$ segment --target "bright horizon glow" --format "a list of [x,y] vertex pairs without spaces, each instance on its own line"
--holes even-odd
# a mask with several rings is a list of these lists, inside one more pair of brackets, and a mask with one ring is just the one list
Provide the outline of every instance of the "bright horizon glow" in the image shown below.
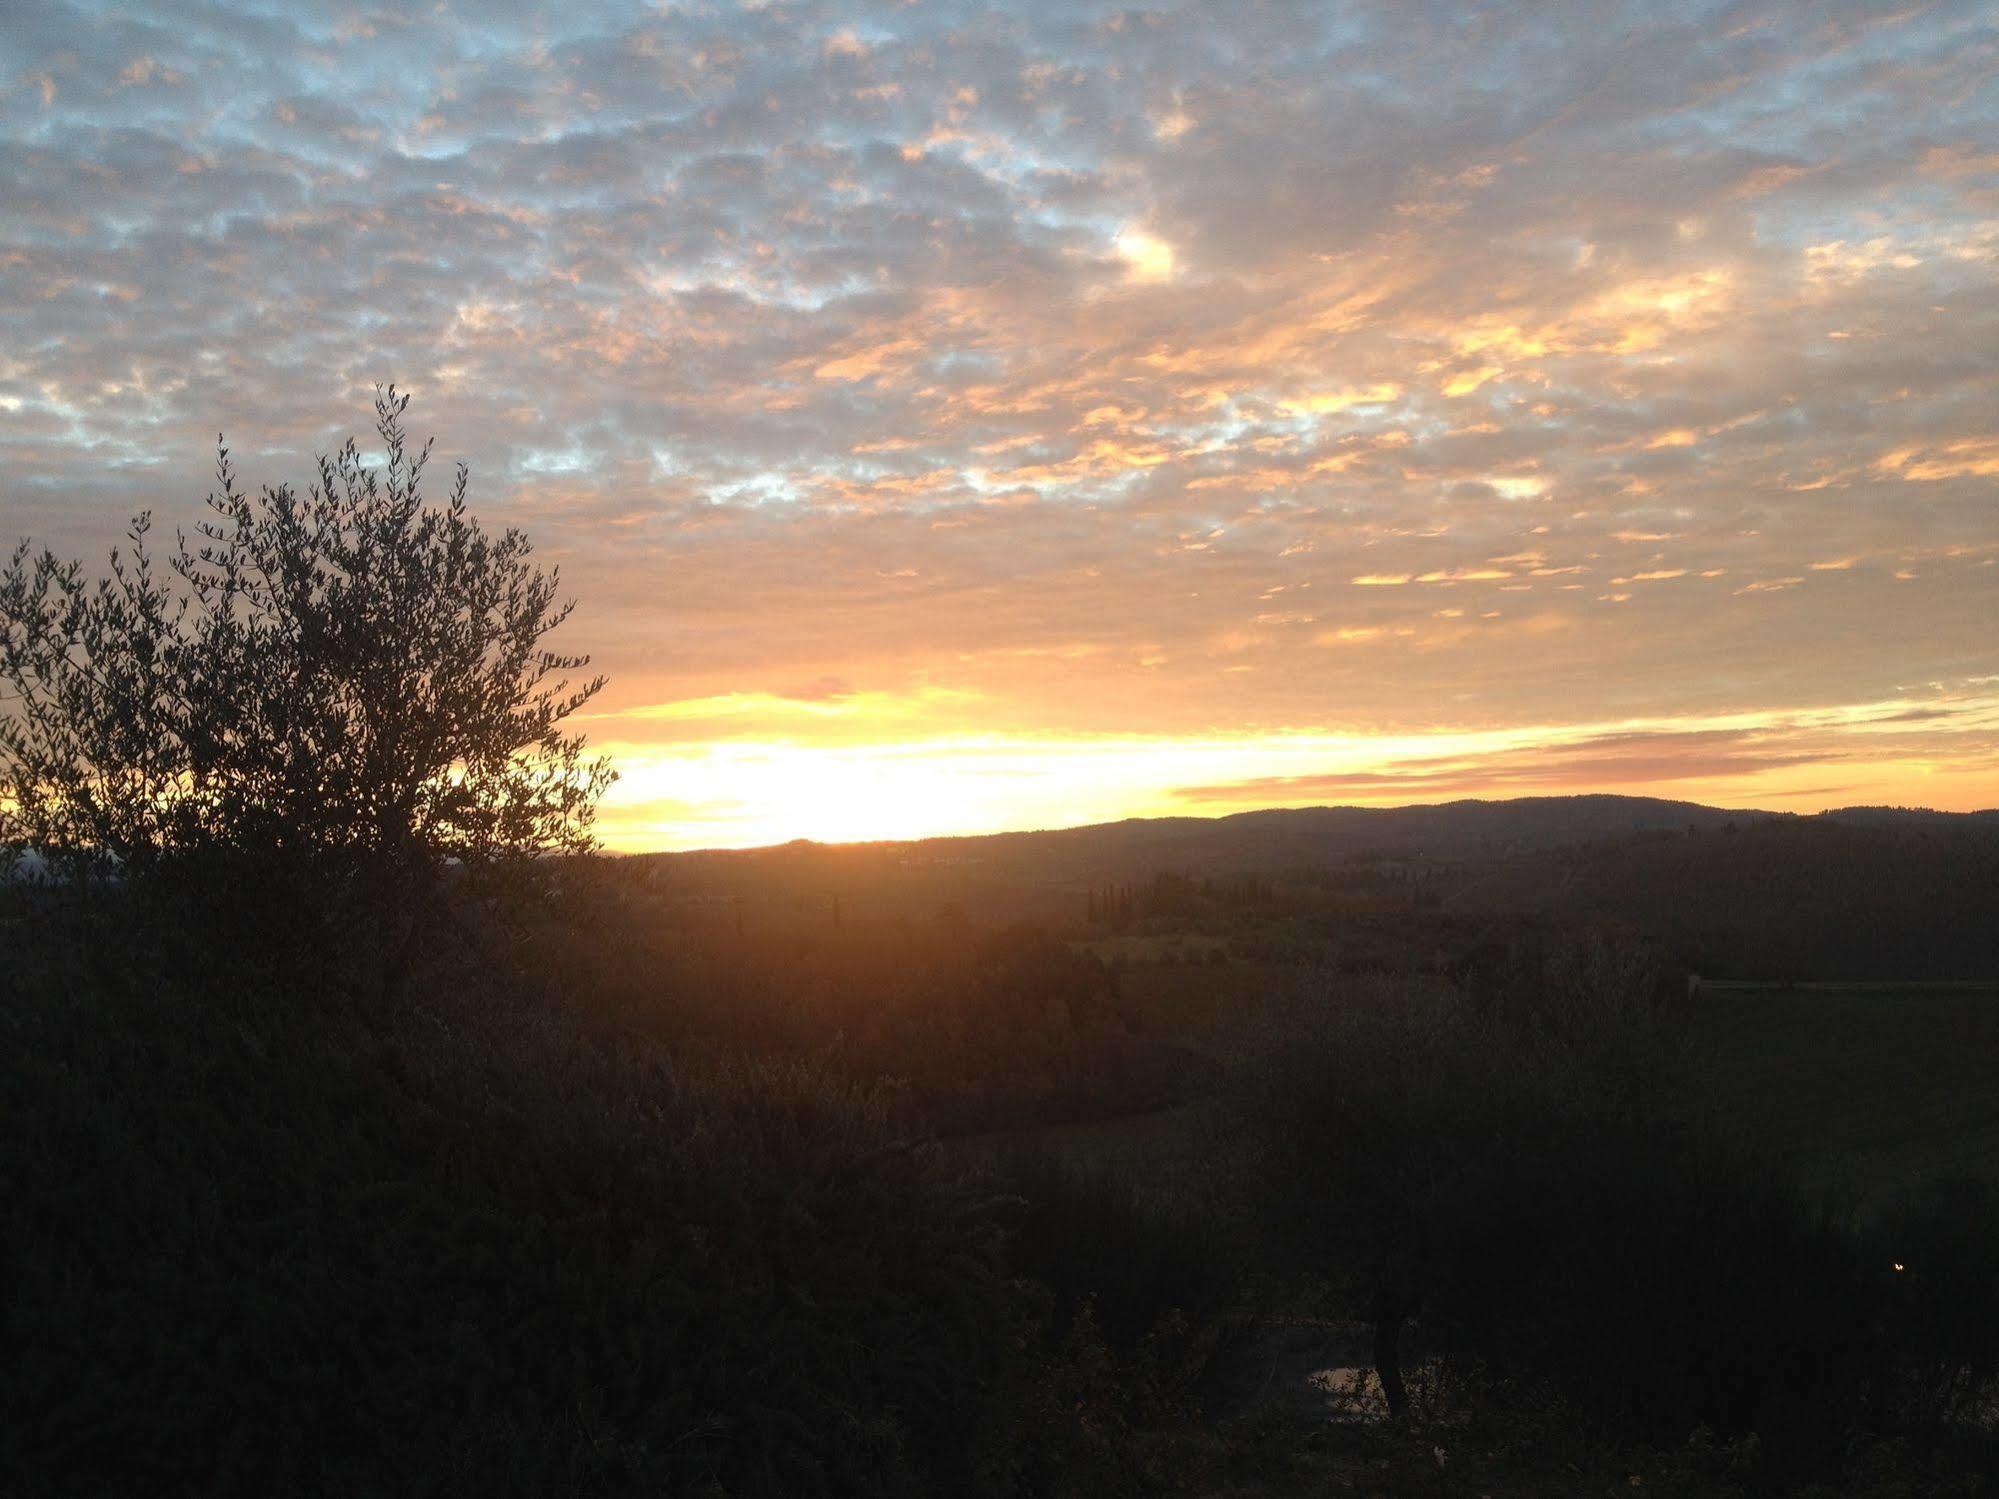
[[[1999,805],[1999,768],[1988,755],[1936,740],[1932,704],[1895,701],[1774,717],[1757,714],[1388,736],[1289,733],[1253,738],[1148,739],[1120,736],[1057,739],[975,736],[815,744],[783,739],[738,739],[669,746],[608,742],[622,775],[600,817],[607,846],[620,853],[760,846],[801,839],[832,843],[887,841],[1067,827],[1132,817],[1209,816],[1270,807],[1319,805],[1398,806],[1457,800],[1611,792],[1734,807],[1809,812],[1838,806],[1900,804],[1961,812]],[[1778,765],[1742,772],[1733,768],[1736,752],[1750,746],[1797,748]],[[1999,723],[1999,696],[1958,702],[1956,708],[1987,726]]]

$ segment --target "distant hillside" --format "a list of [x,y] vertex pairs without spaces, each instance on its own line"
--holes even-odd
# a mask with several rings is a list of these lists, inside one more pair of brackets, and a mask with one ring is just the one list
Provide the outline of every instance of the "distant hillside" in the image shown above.
[[1859,806],[1825,811],[1816,820],[1880,826],[1930,826],[1977,825],[1999,828],[1999,809],[1989,809],[1966,813],[1939,812],[1927,809],[1878,806]]
[[1113,872],[1128,872],[1133,862],[1195,874],[1318,866],[1361,859],[1458,861],[1507,858],[1614,836],[1664,829],[1709,828],[1774,814],[1729,812],[1684,802],[1604,795],[1487,801],[1475,800],[1396,808],[1326,807],[1254,811],[1217,818],[1142,819],[1054,832],[1001,835],[986,839],[930,840],[937,845],[982,846],[989,856],[1065,854]]
[[1453,908],[1463,914],[1533,915],[1564,923],[1618,923],[1665,938],[1693,968],[1717,976],[1765,979],[1988,979],[1999,975],[1999,820],[1986,813],[1953,816],[1863,809],[1803,818],[1759,819],[1682,836],[1637,835],[1552,850],[1506,863],[1467,889]]
[[[1784,814],[1722,810],[1691,803],[1639,797],[1591,795],[1490,801],[1474,800],[1394,808],[1324,807],[1261,810],[1224,816],[1135,819],[1071,828],[864,845],[867,849],[944,862],[966,861],[1018,869],[1033,867],[1067,877],[1133,878],[1168,869],[1190,874],[1314,867],[1360,859],[1476,860],[1511,857],[1620,835],[1664,829],[1711,828]],[[821,846],[797,843],[734,854],[646,856],[667,859],[744,857],[781,860]]]
[[[1796,824],[1832,822],[1883,827],[1999,827],[1999,809],[1962,814],[1889,807],[1844,808],[1813,815],[1711,807],[1696,803],[1616,794],[1456,801],[1394,808],[1324,807],[1266,809],[1215,817],[1139,818],[1070,828],[837,846],[947,861],[1064,869],[1075,876],[1130,878],[1168,869],[1191,874],[1317,866],[1359,859],[1489,860],[1510,858],[1637,833],[1718,829],[1774,821]],[[664,859],[779,858],[829,848],[803,840],[764,849],[639,857]]]
[[1617,925],[1652,934],[1696,970],[1719,976],[1789,979],[1986,978],[1999,976],[1999,814],[1865,807],[1808,816],[1717,808],[1660,799],[1597,795],[1386,808],[1273,809],[1213,818],[1138,819],[1069,829],[846,846],[795,843],[767,849],[649,856],[681,901],[830,913],[837,894],[851,911],[923,913],[954,905],[989,922],[1027,919],[1061,926],[1085,915],[1088,890],[1149,883],[1163,874],[1200,879],[1255,874],[1292,889],[1347,889],[1348,933],[1363,919],[1412,941],[1491,924]]

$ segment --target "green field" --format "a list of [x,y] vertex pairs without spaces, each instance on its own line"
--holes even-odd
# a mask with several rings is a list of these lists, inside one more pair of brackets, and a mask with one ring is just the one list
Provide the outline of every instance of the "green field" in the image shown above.
[[1709,985],[1694,1021],[1694,1045],[1723,1102],[1753,1127],[1798,1153],[1820,1179],[1840,1181],[1870,1200],[1924,1175],[1967,1174],[1999,1179],[1999,985]]
[[[1796,1155],[1814,1181],[1850,1188],[1865,1203],[1923,1176],[1969,1174],[1999,1180],[1999,984],[1709,985],[1691,1019],[1693,1052],[1725,1110]],[[1363,981],[1344,981],[1353,991],[1283,967],[1241,966],[1136,970],[1127,974],[1127,991],[1150,1034],[1208,1059],[1223,1076],[1253,1071],[1311,1030],[1329,1007],[1396,1002]],[[1195,1101],[1170,1109],[958,1141],[960,1154],[991,1157],[1031,1141],[1075,1162],[1169,1194],[1206,1173],[1229,1170],[1242,1143],[1219,1101]]]

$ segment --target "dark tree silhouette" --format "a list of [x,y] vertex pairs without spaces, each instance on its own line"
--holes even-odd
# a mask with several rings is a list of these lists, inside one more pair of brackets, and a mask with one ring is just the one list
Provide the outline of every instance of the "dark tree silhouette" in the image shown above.
[[409,397],[378,389],[374,414],[386,460],[371,468],[352,441],[326,458],[303,496],[286,485],[246,494],[219,439],[218,486],[192,539],[181,534],[162,568],[148,547],[149,515],[134,519],[130,551],[112,550],[108,577],[88,581],[80,564],[20,544],[0,577],[0,846],[81,875],[158,876],[208,855],[204,868],[246,861],[372,916],[385,991],[395,991],[450,867],[475,876],[590,847],[594,807],[613,774],[561,725],[602,687],[602,678],[571,683],[588,658],[554,653],[545,643],[574,607],[558,600],[558,573],[534,566],[528,539],[515,528],[490,535],[467,510],[464,465],[444,505],[427,504],[420,486],[431,446],[412,451],[402,421]]

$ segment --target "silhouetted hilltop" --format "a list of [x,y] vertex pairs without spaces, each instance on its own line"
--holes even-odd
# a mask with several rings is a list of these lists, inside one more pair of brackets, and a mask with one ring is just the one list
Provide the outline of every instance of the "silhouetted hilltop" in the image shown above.
[[1918,825],[1941,826],[1981,826],[1999,828],[1999,809],[1988,809],[1964,813],[1939,812],[1932,809],[1888,806],[1856,806],[1829,810],[1817,815],[1820,820],[1874,826],[1901,826]]
[[[1718,809],[1687,802],[1611,794],[1490,800],[1468,800],[1393,808],[1323,807],[1266,809],[1222,816],[1145,818],[1076,827],[862,845],[883,852],[1010,866],[1062,866],[1077,876],[1125,877],[1165,868],[1195,874],[1244,869],[1310,867],[1361,859],[1458,860],[1511,857],[1624,834],[1661,830],[1705,829],[1788,814]],[[797,842],[735,855],[763,858],[807,856],[828,846]],[[667,857],[715,858],[708,853]]]
[[674,860],[814,858],[847,849],[994,865],[1069,865],[1075,873],[1125,876],[1167,868],[1194,874],[1253,868],[1305,867],[1365,859],[1473,860],[1510,858],[1627,835],[1664,831],[1711,831],[1774,822],[1789,824],[1836,823],[1870,827],[1999,828],[1999,809],[1954,814],[1918,808],[1851,807],[1807,815],[1751,809],[1729,809],[1658,798],[1597,794],[1490,800],[1473,799],[1389,808],[1334,806],[1265,809],[1212,817],[1137,818],[1068,828],[843,845],[798,840],[765,848],[637,857]]

